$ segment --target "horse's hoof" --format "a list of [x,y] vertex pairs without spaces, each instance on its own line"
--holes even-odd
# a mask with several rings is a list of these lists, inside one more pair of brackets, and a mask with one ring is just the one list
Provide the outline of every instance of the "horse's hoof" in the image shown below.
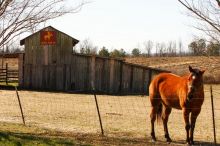
[[194,141],[191,141],[190,143],[191,145],[195,145]]
[[152,138],[152,142],[156,143],[154,142],[156,142],[156,138]]
[[166,134],[165,136],[166,140],[167,143],[171,143],[172,141],[169,135],[170,134]]
[[189,146],[193,146],[194,144],[194,142],[187,142],[186,145]]
[[193,139],[191,138],[186,142],[190,145],[194,145],[195,144]]
[[152,139],[151,142],[154,143],[157,141]]
[[186,145],[189,146],[191,145],[189,140],[186,140]]
[[169,143],[171,143],[173,141],[169,138],[167,138],[166,142]]

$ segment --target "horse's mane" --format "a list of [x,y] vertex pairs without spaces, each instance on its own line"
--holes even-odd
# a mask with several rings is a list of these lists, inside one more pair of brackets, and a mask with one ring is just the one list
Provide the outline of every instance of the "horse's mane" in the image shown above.
[[173,73],[169,73],[169,74],[183,79],[186,78],[187,79],[189,77],[190,73],[189,73],[182,75],[178,75]]

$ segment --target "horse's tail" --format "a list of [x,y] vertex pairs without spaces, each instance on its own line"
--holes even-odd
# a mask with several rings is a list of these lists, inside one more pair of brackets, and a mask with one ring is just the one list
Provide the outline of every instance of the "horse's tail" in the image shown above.
[[162,118],[162,109],[163,111],[162,107],[163,109],[162,103],[160,103],[158,109],[156,113],[156,117],[158,125],[160,122],[161,124]]
[[149,95],[151,103],[151,104],[153,107],[157,107],[157,111],[153,111],[155,112],[152,114],[156,114],[156,118],[158,125],[162,120],[162,106],[161,97],[159,91],[159,85],[161,81],[159,77],[160,76],[156,77],[152,80],[150,85],[149,88]]

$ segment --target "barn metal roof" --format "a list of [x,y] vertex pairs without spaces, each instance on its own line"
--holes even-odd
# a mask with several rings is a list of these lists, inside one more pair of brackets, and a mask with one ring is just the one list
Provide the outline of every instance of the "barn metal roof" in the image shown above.
[[20,45],[24,45],[25,43],[25,39],[29,38],[30,37],[43,30],[47,28],[51,28],[64,34],[71,38],[72,38],[72,42],[73,46],[77,44],[77,43],[80,41],[74,38],[69,35],[68,35],[65,33],[51,26],[47,26],[49,27],[46,27],[32,34],[21,40],[20,41]]

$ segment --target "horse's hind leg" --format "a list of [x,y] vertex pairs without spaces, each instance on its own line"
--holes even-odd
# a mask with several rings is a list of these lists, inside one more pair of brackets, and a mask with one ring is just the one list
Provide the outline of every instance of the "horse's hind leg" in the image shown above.
[[153,141],[156,141],[155,131],[154,124],[157,117],[158,112],[161,102],[161,98],[158,96],[152,95],[151,93],[150,97],[151,105],[152,107],[150,116],[151,120],[151,136]]
[[156,141],[154,124],[156,119],[156,115],[158,108],[159,107],[156,107],[152,106],[150,117],[151,119],[151,136],[153,141]]
[[166,108],[163,104],[163,110],[162,117],[164,129],[165,137],[167,141],[167,142],[171,142],[172,141],[169,135],[168,129],[167,125],[169,116],[171,112],[171,108],[167,107]]

